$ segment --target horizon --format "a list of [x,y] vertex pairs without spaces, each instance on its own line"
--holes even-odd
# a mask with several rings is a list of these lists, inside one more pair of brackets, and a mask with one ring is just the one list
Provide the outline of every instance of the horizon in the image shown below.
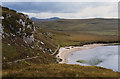
[[[53,17],[43,18],[32,17],[29,19],[33,18],[40,19],[48,19],[55,18],[64,19],[68,19],[66,18],[54,17],[53,15]],[[78,18],[81,19],[120,19],[118,18],[104,18],[100,17],[102,18]]]
[[[118,6],[116,2],[81,2],[75,3],[77,2],[2,2],[2,6],[4,7],[8,7],[9,8],[17,11],[21,13],[23,13],[29,15],[30,18],[35,17],[41,19],[45,19],[53,17],[57,17],[67,19],[81,19],[98,18],[118,18]],[[102,9],[104,8],[105,10],[103,11]]]

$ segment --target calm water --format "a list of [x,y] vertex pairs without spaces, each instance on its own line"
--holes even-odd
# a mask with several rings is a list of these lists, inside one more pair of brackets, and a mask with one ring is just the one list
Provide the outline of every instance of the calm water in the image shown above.
[[95,65],[96,66],[100,66],[106,68],[111,69],[115,71],[118,71],[118,46],[117,45],[115,46],[106,46],[96,47],[91,49],[83,50],[71,53],[68,57],[67,60],[67,64],[78,64],[88,66]]

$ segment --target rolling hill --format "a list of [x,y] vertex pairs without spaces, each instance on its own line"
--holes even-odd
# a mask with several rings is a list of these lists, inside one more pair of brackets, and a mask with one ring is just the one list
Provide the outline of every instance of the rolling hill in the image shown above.
[[[79,45],[88,43],[97,42],[95,43],[114,42],[119,41],[118,38],[118,19],[110,19],[98,18],[95,18],[91,19],[63,19],[51,21],[34,21],[36,26],[40,27],[38,28],[46,29],[48,31],[52,32],[54,35],[53,39],[54,38],[55,38],[57,43],[61,44],[62,46],[71,45]],[[61,39],[63,40],[60,40]]]

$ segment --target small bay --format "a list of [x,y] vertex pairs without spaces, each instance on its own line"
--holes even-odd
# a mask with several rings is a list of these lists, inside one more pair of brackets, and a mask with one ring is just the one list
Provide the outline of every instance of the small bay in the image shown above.
[[113,70],[114,71],[119,71],[118,68],[119,67],[118,64],[118,49],[120,45],[113,45],[109,46],[103,46],[95,47],[91,49],[82,50],[74,52],[72,52],[72,53],[68,55],[67,60],[67,64],[77,64],[87,66],[98,66]]

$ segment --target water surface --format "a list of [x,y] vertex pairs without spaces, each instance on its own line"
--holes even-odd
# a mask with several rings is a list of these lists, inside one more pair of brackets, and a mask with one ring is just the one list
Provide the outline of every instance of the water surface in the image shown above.
[[92,66],[90,65],[98,66],[106,68],[111,69],[114,71],[118,71],[118,47],[120,46],[116,45],[114,46],[104,46],[96,47],[91,49],[83,50],[71,53],[68,57],[67,60],[67,64],[77,64],[87,66]]

